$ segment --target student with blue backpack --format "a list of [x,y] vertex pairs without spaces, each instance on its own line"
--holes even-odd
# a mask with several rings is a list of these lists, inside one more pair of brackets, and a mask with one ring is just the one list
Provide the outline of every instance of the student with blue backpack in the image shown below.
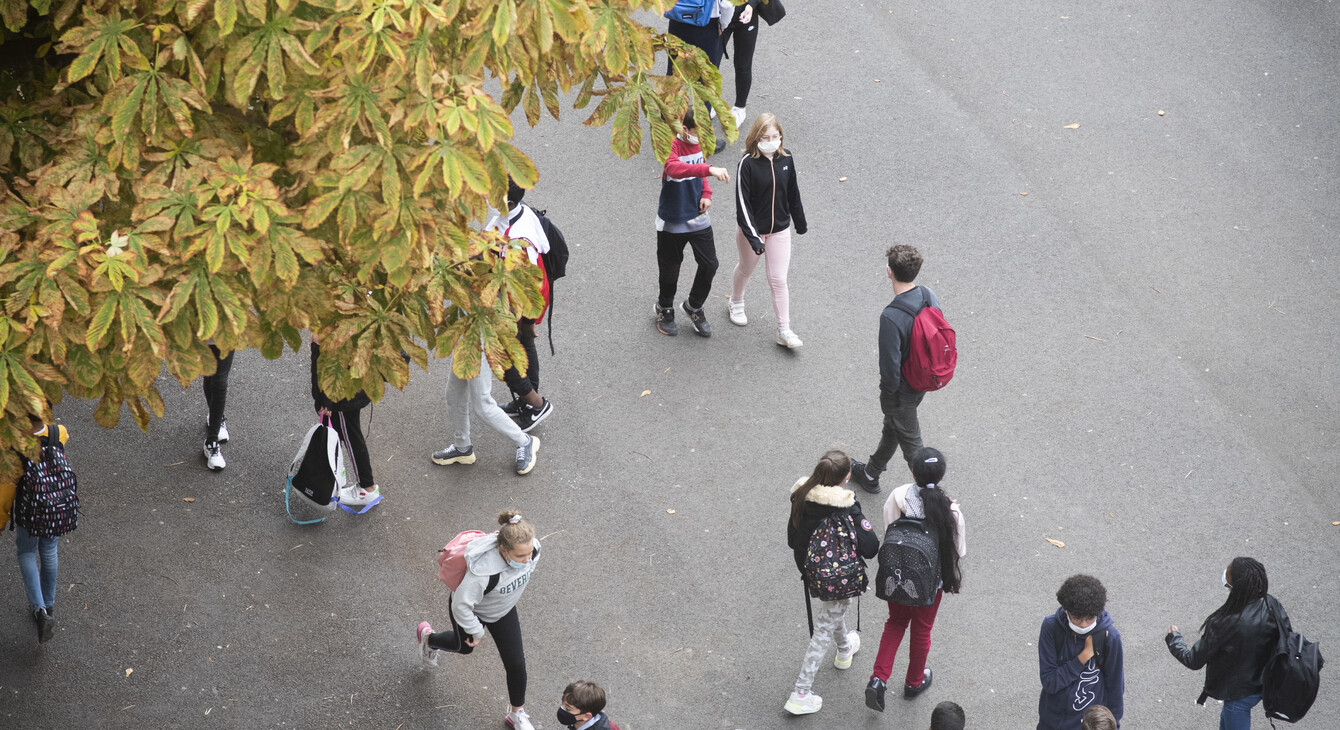
[[879,541],[852,491],[844,487],[850,477],[851,461],[844,452],[833,450],[825,453],[809,477],[798,480],[792,488],[787,538],[804,583],[808,611],[811,596],[821,602],[816,616],[811,617],[811,638],[794,688],[783,708],[793,715],[812,714],[822,709],[822,697],[812,692],[813,681],[830,644],[836,642],[837,650],[833,665],[840,670],[850,669],[853,655],[860,649],[860,633],[847,631],[845,619],[853,598],[859,598],[869,584],[864,560],[875,557],[879,548]]
[[931,643],[931,634],[943,593],[959,593],[962,578],[958,560],[966,555],[965,524],[957,501],[949,497],[942,484],[947,465],[944,455],[935,449],[923,447],[913,454],[912,467],[915,482],[894,489],[883,507],[883,517],[886,527],[876,582],[876,595],[888,602],[888,615],[866,692],[867,707],[882,712],[885,708],[885,693],[899,646],[910,627],[908,667],[905,676],[904,699],[913,699],[931,687],[933,672],[926,665]]

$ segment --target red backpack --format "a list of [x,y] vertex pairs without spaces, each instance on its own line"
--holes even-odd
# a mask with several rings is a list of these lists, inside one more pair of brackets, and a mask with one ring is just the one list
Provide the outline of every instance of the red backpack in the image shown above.
[[945,319],[941,310],[926,304],[918,311],[913,311],[911,306],[896,299],[891,304],[912,316],[913,322],[907,357],[902,366],[902,376],[914,390],[925,392],[941,389],[952,380],[957,361],[956,334]]

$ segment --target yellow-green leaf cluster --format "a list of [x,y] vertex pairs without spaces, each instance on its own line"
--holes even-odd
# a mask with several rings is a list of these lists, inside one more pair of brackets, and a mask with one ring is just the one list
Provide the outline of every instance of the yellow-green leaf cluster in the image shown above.
[[[510,178],[528,189],[539,182],[540,172],[514,141],[513,111],[519,106],[528,125],[561,113],[559,99],[577,89],[576,107],[601,98],[586,124],[612,123],[612,148],[624,158],[639,153],[646,128],[657,157],[663,160],[688,106],[713,105],[734,137],[717,71],[699,51],[642,23],[637,13],[665,11],[670,0],[63,0],[1,0],[0,5],[0,396],[0,479],[18,465],[11,446],[34,453],[26,419],[47,417],[64,393],[99,401],[94,418],[111,427],[126,409],[142,429],[164,410],[157,380],[164,371],[184,386],[215,368],[211,345],[223,352],[255,347],[271,359],[300,346],[303,330],[317,333],[326,351],[319,381],[334,399],[364,391],[374,398],[409,381],[408,360],[426,368],[429,353],[454,356],[455,372],[470,377],[485,363],[497,372],[526,360],[514,337],[517,317],[537,315],[543,306],[539,275],[521,247],[481,228],[491,205],[501,205]],[[658,52],[677,56],[670,76],[654,74]]]

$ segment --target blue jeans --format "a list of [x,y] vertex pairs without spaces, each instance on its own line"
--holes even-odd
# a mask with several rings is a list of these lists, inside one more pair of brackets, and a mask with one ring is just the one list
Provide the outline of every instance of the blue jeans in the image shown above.
[[1220,730],[1250,730],[1251,724],[1251,709],[1262,700],[1262,694],[1257,694],[1224,702],[1220,720]]
[[31,610],[54,607],[58,565],[57,550],[58,537],[33,537],[23,526],[16,526],[17,559]]

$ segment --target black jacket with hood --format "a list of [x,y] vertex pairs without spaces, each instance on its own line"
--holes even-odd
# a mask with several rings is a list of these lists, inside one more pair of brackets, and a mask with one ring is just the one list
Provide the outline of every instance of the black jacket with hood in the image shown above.
[[[787,521],[787,541],[793,552],[794,559],[798,570],[802,570],[811,537],[822,521],[832,515],[847,514],[851,516],[856,529],[858,553],[865,559],[876,558],[881,542],[874,532],[871,524],[863,515],[860,504],[852,491],[843,487],[818,485],[813,488],[806,497],[799,528]],[[793,494],[807,480],[803,477],[792,488]]]
[[[1171,632],[1164,638],[1170,651],[1187,668],[1197,670],[1206,666],[1206,673],[1203,694],[1199,702],[1203,703],[1205,695],[1226,702],[1263,692],[1263,672],[1266,663],[1276,648],[1280,630],[1287,632],[1292,630],[1287,614],[1276,598],[1268,595],[1245,606],[1239,614],[1214,621],[1206,629],[1200,640],[1188,648],[1180,632]],[[1272,608],[1279,622],[1269,614]]]
[[795,158],[782,148],[770,159],[762,155],[756,157],[745,153],[737,167],[737,191],[736,195],[737,223],[752,249],[761,255],[765,248],[760,236],[785,230],[794,222],[796,235],[807,233],[807,224],[796,181]]

